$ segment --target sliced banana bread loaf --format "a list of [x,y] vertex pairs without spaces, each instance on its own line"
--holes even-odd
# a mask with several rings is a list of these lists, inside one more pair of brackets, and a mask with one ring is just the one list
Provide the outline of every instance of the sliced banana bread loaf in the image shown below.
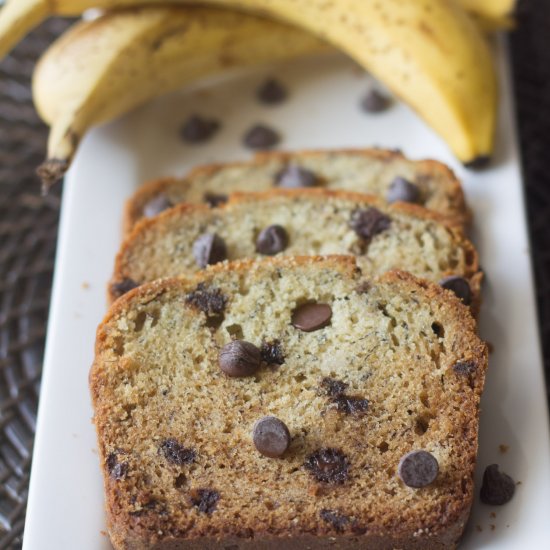
[[113,300],[133,286],[159,278],[200,271],[207,265],[228,259],[259,258],[275,255],[356,254],[358,264],[366,273],[375,274],[397,268],[437,282],[450,276],[459,277],[463,287],[457,291],[467,302],[477,304],[481,275],[478,270],[477,254],[472,244],[464,238],[461,230],[446,225],[444,218],[417,205],[398,203],[388,206],[375,197],[355,193],[320,190],[279,190],[259,193],[233,195],[229,202],[215,208],[204,205],[184,204],[169,210],[152,219],[141,221],[123,244],[117,258],[110,290]]
[[126,209],[124,226],[127,233],[141,217],[150,217],[171,206],[184,202],[218,204],[226,199],[227,195],[235,191],[262,191],[274,188],[318,187],[335,190],[345,190],[375,195],[389,202],[400,200],[419,204],[442,214],[459,224],[464,224],[469,216],[460,184],[450,169],[439,162],[430,160],[416,161],[408,160],[400,152],[375,149],[359,150],[337,150],[259,153],[252,161],[211,165],[199,167],[182,179],[162,179],[144,185],[129,199]]
[[105,487],[109,531],[115,549],[301,550],[306,549],[454,549],[468,516],[472,500],[477,443],[479,403],[487,362],[487,348],[476,335],[475,323],[466,307],[449,291],[400,271],[364,279],[351,257],[273,259],[213,266],[193,279],[170,279],[143,285],[116,301],[98,329],[95,361],[89,376]]

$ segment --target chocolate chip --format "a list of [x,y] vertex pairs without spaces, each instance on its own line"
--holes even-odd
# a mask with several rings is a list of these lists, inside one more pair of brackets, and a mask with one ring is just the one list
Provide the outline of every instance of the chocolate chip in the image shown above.
[[291,439],[289,431],[285,423],[273,416],[267,416],[257,421],[254,426],[252,436],[253,442],[257,450],[266,457],[275,458],[281,457],[289,447]]
[[191,503],[194,507],[198,508],[199,512],[205,513],[209,515],[213,513],[216,510],[217,504],[220,498],[220,495],[218,491],[211,489],[197,489],[192,491],[190,499]]
[[417,203],[420,197],[420,192],[417,185],[402,177],[396,177],[392,182],[388,188],[386,199],[388,203],[401,202]]
[[449,276],[439,281],[440,286],[446,289],[453,291],[457,297],[461,299],[465,305],[471,305],[472,296],[471,289],[467,280],[462,277],[458,276]]
[[275,177],[275,181],[276,185],[282,188],[304,188],[313,187],[319,184],[319,179],[315,173],[311,171],[293,164],[289,164],[286,168],[280,171]]
[[426,451],[421,450],[419,451],[412,451],[403,456],[400,461],[398,467],[398,474],[402,481],[408,486],[414,488],[422,488],[434,482],[439,472],[439,466],[437,461],[433,455]]
[[219,288],[209,288],[203,283],[199,283],[196,289],[187,295],[185,301],[189,304],[203,312],[208,316],[214,316],[221,315],[224,311],[227,301],[227,297],[223,294]]
[[211,138],[219,129],[220,125],[219,121],[202,117],[198,115],[191,115],[181,128],[181,135],[185,142],[192,143],[192,144],[205,142]]
[[263,341],[260,349],[261,357],[262,361],[270,365],[281,365],[285,362],[285,358],[284,353],[279,340],[274,340],[270,342]]
[[159,449],[159,453],[162,453],[168,462],[177,465],[181,465],[193,463],[196,458],[196,451],[193,449],[184,447],[175,438],[170,438],[161,442]]
[[245,146],[251,149],[264,149],[272,147],[276,145],[280,142],[280,135],[274,130],[262,124],[257,124],[247,131],[243,139],[243,142]]
[[493,464],[486,467],[483,477],[482,486],[480,492],[480,499],[484,504],[495,505],[503,505],[510,501],[514,495],[516,486],[514,480],[508,475],[500,471],[498,464]]
[[125,278],[120,281],[114,282],[111,286],[111,294],[116,298],[117,298],[125,294],[131,290],[139,286],[139,284],[130,278]]
[[277,104],[283,102],[287,97],[287,90],[280,82],[274,79],[268,79],[257,89],[257,97],[263,104]]
[[342,484],[347,480],[350,464],[346,456],[342,451],[332,448],[322,448],[307,456],[305,461],[304,466],[313,476],[317,481],[327,483]]
[[390,98],[375,89],[370,89],[361,100],[361,105],[362,109],[366,112],[373,113],[378,113],[387,110],[391,104]]
[[343,394],[347,388],[348,384],[342,381],[334,379],[335,378],[325,377],[321,382],[321,386],[326,392],[328,396],[336,397]]
[[229,376],[234,377],[244,377],[254,375],[260,366],[261,360],[260,350],[254,345],[244,340],[233,340],[222,348],[219,354],[219,366],[222,371]]
[[118,454],[113,452],[108,455],[106,462],[107,468],[109,472],[110,477],[117,481],[127,476],[128,470],[128,464],[126,461],[120,462],[118,459]]
[[474,361],[469,360],[467,361],[460,361],[454,364],[452,368],[455,373],[462,375],[470,375],[475,372],[477,367]]
[[353,213],[350,221],[350,225],[357,235],[363,239],[368,240],[372,239],[376,235],[381,233],[389,228],[391,224],[391,219],[386,215],[376,208],[370,207],[371,208],[357,210]]
[[296,308],[292,314],[291,322],[294,327],[306,332],[311,332],[323,328],[329,324],[332,316],[332,309],[328,304],[316,303],[307,303]]
[[367,412],[369,404],[368,400],[360,397],[354,396],[347,396],[343,394],[335,396],[332,400],[334,404],[335,403],[338,411],[348,415],[358,415]]
[[359,294],[364,294],[368,293],[371,288],[371,284],[367,281],[363,281],[356,286],[355,291]]
[[216,234],[205,233],[198,237],[193,244],[193,255],[198,266],[202,268],[217,263],[226,259],[227,257],[227,252],[226,245],[223,239]]
[[222,205],[228,201],[228,195],[224,194],[218,194],[209,192],[205,192],[203,196],[203,201],[207,203],[212,208]]
[[279,225],[270,225],[261,231],[256,240],[256,251],[261,254],[268,255],[274,255],[282,251],[287,247],[289,238],[285,228]]
[[322,509],[319,514],[322,520],[328,523],[338,532],[343,532],[347,526],[350,522],[350,518],[347,516],[336,511],[328,509]]
[[151,199],[144,205],[143,209],[143,213],[144,217],[149,218],[153,217],[159,214],[165,210],[171,208],[173,205],[171,201],[163,194],[159,194]]

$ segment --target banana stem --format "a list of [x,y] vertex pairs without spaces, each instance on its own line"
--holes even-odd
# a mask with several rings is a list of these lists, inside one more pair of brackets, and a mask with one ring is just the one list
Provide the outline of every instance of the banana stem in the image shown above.
[[0,10],[0,60],[31,30],[40,23],[48,16],[49,12],[46,0],[8,0]]

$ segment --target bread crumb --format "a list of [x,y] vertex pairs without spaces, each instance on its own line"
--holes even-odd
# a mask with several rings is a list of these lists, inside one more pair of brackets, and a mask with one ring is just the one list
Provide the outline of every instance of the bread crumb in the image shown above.
[[516,484],[516,485],[520,485],[523,483],[521,481],[517,481]]
[[504,444],[500,444],[499,446],[499,450],[501,454],[505,454],[509,449],[509,445]]
[[495,348],[494,344],[492,342],[486,341],[486,343],[488,350],[489,354],[492,354],[494,352]]
[[108,537],[108,533],[105,531],[101,530],[100,533],[102,536],[107,537]]
[[478,524],[476,525],[476,529],[478,532],[482,532],[483,530],[483,528]]
[[495,512],[491,512],[490,515],[491,518],[496,518],[496,514]]
[[496,525],[495,524],[491,524],[490,527],[491,531],[494,531],[496,529]]
[[82,289],[86,290],[90,288],[90,284],[88,282],[84,281],[81,286],[82,288]]

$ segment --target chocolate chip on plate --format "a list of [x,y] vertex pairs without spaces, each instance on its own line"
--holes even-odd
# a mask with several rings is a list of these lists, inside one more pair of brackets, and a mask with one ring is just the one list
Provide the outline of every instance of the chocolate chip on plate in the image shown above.
[[480,492],[480,498],[483,503],[491,505],[501,505],[505,504],[511,500],[515,492],[516,485],[513,479],[508,475],[500,471],[498,464],[492,464],[487,467],[484,472],[482,486]]
[[332,316],[332,309],[328,304],[318,303],[307,303],[296,308],[292,313],[291,324],[296,328],[306,332],[311,332],[323,328],[329,324]]
[[391,218],[376,208],[372,207],[369,208],[356,210],[352,215],[350,225],[358,236],[366,240],[370,240],[376,235],[388,229],[391,224]]
[[467,280],[462,277],[458,276],[449,276],[440,280],[439,283],[443,288],[453,291],[457,297],[461,299],[465,305],[470,305],[472,300],[472,294],[471,289]]
[[388,109],[391,104],[391,99],[387,96],[375,89],[370,89],[361,100],[361,105],[362,109],[366,112],[373,113],[377,113],[382,112]]
[[149,218],[153,217],[159,214],[165,210],[172,207],[173,203],[163,194],[160,194],[150,199],[144,206],[143,209],[143,213],[144,217]]
[[220,498],[219,492],[213,489],[196,489],[191,492],[190,500],[192,505],[197,508],[201,512],[210,515],[216,510],[217,504]]
[[270,148],[276,145],[280,142],[280,135],[273,129],[262,124],[257,124],[247,131],[243,139],[243,142],[245,146],[251,149],[263,149]]
[[287,247],[289,238],[285,228],[280,225],[271,225],[263,229],[258,236],[256,242],[256,252],[266,255],[274,255],[282,251]]
[[111,284],[111,292],[115,298],[117,298],[125,294],[131,290],[139,286],[139,284],[130,278],[126,278],[115,282]]
[[418,451],[412,451],[403,456],[400,461],[398,467],[398,474],[402,481],[408,486],[414,488],[421,488],[429,485],[435,481],[439,471],[439,466],[435,457],[427,451],[420,450]]
[[281,344],[279,340],[275,339],[275,340],[268,342],[266,341],[262,342],[260,350],[262,360],[269,365],[281,365],[285,362],[285,358],[283,350]]
[[286,168],[277,173],[275,180],[276,185],[282,188],[302,188],[313,187],[319,184],[319,179],[315,173],[307,169],[298,166],[294,164],[289,164]]
[[198,237],[193,244],[193,255],[198,266],[202,268],[217,263],[226,259],[227,257],[227,250],[224,240],[215,233],[205,233]]
[[219,121],[199,116],[200,115],[192,115],[186,120],[181,129],[181,136],[186,142],[194,144],[204,142],[208,140],[219,130],[220,126]]
[[231,377],[244,377],[254,375],[260,366],[261,360],[261,354],[259,349],[253,344],[243,340],[235,340],[225,345],[220,351],[218,360],[220,369],[226,374]]
[[313,476],[317,481],[326,483],[341,484],[347,481],[350,464],[348,458],[341,450],[332,448],[322,448],[307,456],[305,461],[304,466]]
[[386,199],[388,203],[401,202],[415,203],[419,201],[420,195],[419,189],[417,185],[402,177],[397,177],[391,182],[386,195]]
[[272,78],[265,81],[258,89],[256,95],[260,102],[271,105],[282,103],[287,97],[287,90],[280,82]]
[[170,438],[162,441],[159,447],[159,453],[162,453],[168,462],[177,465],[190,464],[194,462],[196,458],[196,452],[194,449],[185,447],[174,438]]
[[203,199],[209,206],[213,208],[225,203],[228,201],[228,196],[225,194],[221,194],[209,192],[204,192]]
[[273,416],[266,416],[256,422],[253,428],[252,437],[254,445],[259,452],[266,457],[275,458],[281,457],[289,447],[291,439],[290,433],[285,423]]

